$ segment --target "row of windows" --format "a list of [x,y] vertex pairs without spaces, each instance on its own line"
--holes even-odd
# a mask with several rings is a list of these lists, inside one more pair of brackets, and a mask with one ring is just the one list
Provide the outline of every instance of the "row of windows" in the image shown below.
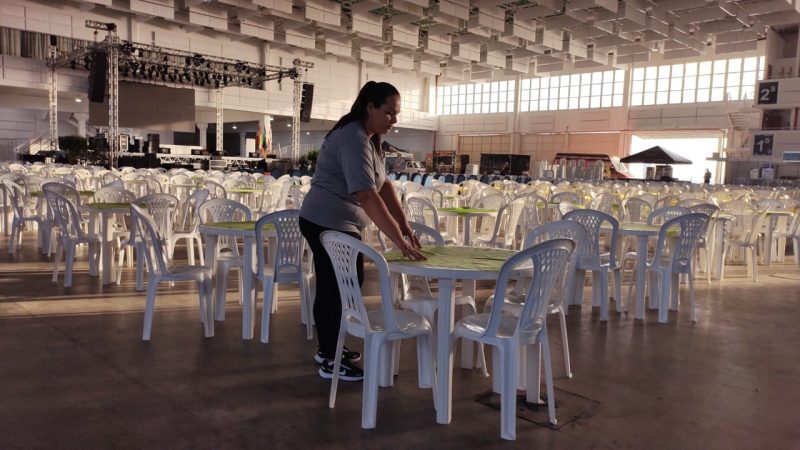
[[631,106],[672,104],[716,101],[753,99],[756,81],[764,78],[764,57],[747,57],[688,63],[654,66],[643,68],[635,68],[632,73],[631,92]]
[[625,70],[611,70],[606,71],[528,79],[522,80],[520,95],[520,108],[521,112],[534,111],[544,111],[609,107],[615,107],[622,106],[624,89]]
[[514,111],[515,91],[515,80],[446,86],[437,88],[437,115],[455,115],[485,113],[502,113]]
[[[764,78],[765,57],[736,58],[635,68],[631,75],[630,106],[672,104],[753,99],[756,82]],[[624,106],[625,70],[609,70],[596,72],[527,79],[520,80],[520,112],[619,107]],[[455,115],[514,112],[515,80],[446,86],[437,88],[437,115]]]

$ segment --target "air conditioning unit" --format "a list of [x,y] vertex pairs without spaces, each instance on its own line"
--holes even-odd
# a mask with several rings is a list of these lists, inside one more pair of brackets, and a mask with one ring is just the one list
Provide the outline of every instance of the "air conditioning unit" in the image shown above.
[[800,163],[800,151],[784,151],[783,154],[783,162],[796,162]]

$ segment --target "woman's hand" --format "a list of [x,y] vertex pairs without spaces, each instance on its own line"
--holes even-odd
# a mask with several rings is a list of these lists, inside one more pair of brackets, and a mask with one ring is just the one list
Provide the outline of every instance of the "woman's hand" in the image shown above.
[[403,222],[400,226],[401,232],[404,237],[417,249],[421,249],[421,245],[418,238],[414,233],[408,222]]
[[407,258],[411,260],[420,261],[428,259],[423,255],[419,249],[419,245],[418,240],[416,245],[412,243],[408,240],[404,238],[399,242],[394,242],[397,250],[401,251],[403,255]]

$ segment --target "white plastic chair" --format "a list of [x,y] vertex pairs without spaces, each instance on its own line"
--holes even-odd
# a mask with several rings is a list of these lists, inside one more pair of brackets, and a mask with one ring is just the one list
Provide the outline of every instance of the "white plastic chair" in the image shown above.
[[[313,307],[304,270],[303,257],[305,242],[299,227],[300,210],[293,209],[275,212],[267,215],[258,220],[255,227],[256,232],[257,268],[256,278],[260,280],[263,286],[264,300],[261,322],[261,342],[269,343],[269,327],[270,315],[273,310],[273,303],[278,300],[272,296],[276,291],[273,286],[282,283],[298,283],[302,314],[306,319],[306,330],[308,340],[313,339],[312,320],[308,319],[313,316]],[[277,236],[274,263],[270,265],[263,245],[266,238],[263,227],[268,224],[273,224]],[[246,317],[252,317],[252,313],[243,315]]]
[[[697,242],[705,233],[708,223],[709,217],[702,213],[689,213],[674,218],[667,221],[661,226],[653,258],[647,265],[647,272],[652,276],[660,276],[660,284],[655,284],[655,279],[651,279],[651,295],[655,294],[659,305],[659,322],[664,323],[668,322],[668,309],[677,310],[679,301],[679,283],[681,274],[685,274],[688,279],[691,307],[691,321],[696,322],[696,301],[692,271],[692,263]],[[673,233],[679,228],[678,235],[673,237],[668,234]]]
[[450,345],[451,357],[458,339],[467,339],[495,347],[493,355],[495,377],[501,378],[501,438],[511,440],[516,439],[516,414],[518,358],[521,346],[526,350],[528,402],[539,403],[539,354],[536,346],[541,349],[544,363],[549,419],[552,424],[557,424],[549,344],[545,319],[553,288],[562,274],[575,245],[573,241],[566,239],[556,239],[520,251],[504,263],[499,273],[494,295],[495,301],[505,301],[508,282],[517,268],[529,260],[532,264],[532,276],[523,307],[519,317],[502,313],[503,308],[493,308],[490,313],[477,314],[463,318],[455,326]]
[[[576,275],[570,290],[573,296],[571,304],[581,304],[585,273],[587,271],[593,272],[592,302],[594,306],[600,306],[600,321],[608,320],[609,299],[608,292],[608,276],[610,271],[614,273],[614,295],[617,311],[621,311],[621,267],[618,263],[617,255],[619,232],[619,223],[614,217],[599,211],[583,209],[570,212],[564,216],[564,220],[572,220],[581,224],[586,228],[590,241],[589,247],[590,253],[576,256]],[[611,235],[608,254],[602,254],[600,249],[601,229],[604,223],[608,224]]]
[[[346,333],[364,339],[364,375],[362,401],[362,429],[372,429],[376,426],[378,383],[382,360],[387,361],[393,352],[393,341],[417,337],[418,381],[420,388],[434,387],[432,336],[431,326],[427,319],[411,311],[394,309],[394,298],[388,266],[381,254],[355,238],[336,231],[325,231],[319,237],[333,264],[342,301],[342,315],[334,365],[329,404],[330,409],[335,406],[341,360]],[[381,296],[381,309],[367,311],[359,284],[357,272],[357,258],[360,253],[374,262],[378,273]],[[390,369],[384,365],[383,370]]]
[[[239,252],[237,242],[235,238],[220,237],[216,251],[216,266],[215,270],[216,286],[216,320],[224,320],[225,314],[225,301],[227,290],[227,280],[228,272],[233,268],[239,268],[239,286],[243,286],[243,259]],[[251,221],[251,210],[239,202],[222,198],[209,199],[200,205],[199,209],[200,223],[214,222]],[[240,292],[240,303],[242,303],[244,292]]]
[[625,200],[623,206],[625,213],[625,220],[629,222],[644,223],[652,211],[652,205],[645,200],[634,197]]
[[199,232],[200,217],[199,210],[200,206],[206,201],[209,195],[208,191],[204,189],[198,189],[194,191],[181,203],[172,233],[172,237],[169,242],[169,259],[173,261],[175,248],[178,241],[186,240],[186,244],[188,260],[190,265],[195,265],[195,255],[194,246],[196,242],[199,256],[200,265],[205,265],[201,234]]
[[[758,281],[758,263],[757,254],[758,240],[762,229],[767,220],[767,210],[755,216],[756,218],[750,229],[739,239],[726,239],[723,255],[723,263],[725,260],[725,256],[729,253],[731,249],[741,249],[745,252],[744,256],[747,266],[748,277],[754,282]],[[723,265],[723,275],[724,273],[724,263]]]
[[167,261],[163,239],[158,235],[154,221],[149,215],[136,205],[131,205],[131,216],[132,228],[136,229],[137,239],[146,243],[147,251],[143,251],[147,266],[150,270],[147,293],[142,339],[148,342],[151,338],[152,323],[158,284],[163,281],[171,282],[192,281],[196,283],[198,291],[199,305],[201,323],[205,323],[204,332],[206,337],[213,337],[213,319],[211,301],[211,269],[205,266],[184,266],[170,268]]
[[[45,196],[48,191],[57,193],[69,199],[77,209],[81,204],[81,197],[79,192],[70,184],[59,182],[46,182],[42,184],[41,189]],[[42,226],[44,228],[43,232],[46,233],[48,228],[53,228],[47,237],[48,244],[47,251],[48,258],[52,253],[56,240],[57,240],[58,232],[53,215],[48,202],[48,206],[47,210],[46,219]]]
[[9,244],[9,254],[14,254],[19,246],[22,242],[22,232],[26,223],[32,222],[37,224],[38,242],[38,246],[42,248],[46,245],[46,231],[43,226],[47,218],[42,215],[30,213],[26,210],[26,199],[23,187],[10,180],[6,179],[2,181],[3,188],[6,190],[8,200],[10,201],[13,214],[12,219]]
[[[795,264],[800,265],[800,212],[796,212],[786,231],[779,231],[775,234],[776,238],[780,238],[792,241],[794,260]],[[782,254],[779,256],[784,256],[786,252],[786,248],[778,249]]]
[[[145,205],[149,216],[153,219],[158,234],[165,242],[166,248],[170,247],[171,236],[175,213],[177,208],[178,199],[170,194],[150,194],[134,200],[138,206]],[[120,247],[118,254],[118,261],[116,281],[117,285],[121,285],[122,269],[127,247],[133,247],[136,251],[136,270],[135,275],[137,292],[143,290],[144,265],[145,259],[142,255],[146,250],[146,243],[136,239],[136,230],[131,230],[130,236],[122,241]]]
[[521,216],[525,208],[525,199],[517,199],[501,207],[497,214],[493,231],[489,237],[477,236],[473,239],[476,246],[480,246],[511,249],[517,248],[516,237],[517,228]]
[[56,244],[52,282],[57,281],[60,258],[63,249],[65,256],[64,287],[72,287],[72,281],[76,246],[82,244],[88,244],[89,250],[89,269],[91,275],[97,275],[100,259],[100,245],[102,240],[99,235],[84,233],[81,226],[81,218],[75,205],[64,196],[53,191],[45,191],[48,206],[53,215],[54,222],[58,228],[59,236]]

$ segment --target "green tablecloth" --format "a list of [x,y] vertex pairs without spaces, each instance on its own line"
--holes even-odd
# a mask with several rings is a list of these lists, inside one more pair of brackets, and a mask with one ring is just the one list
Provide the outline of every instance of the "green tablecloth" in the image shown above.
[[481,213],[494,213],[498,210],[488,209],[484,209],[465,207],[447,207],[445,208],[439,208],[438,211],[443,212],[451,212],[455,213],[459,215],[463,215]]
[[260,189],[245,188],[243,189],[230,189],[226,191],[229,193],[243,193],[241,194],[250,193],[255,193],[262,192],[262,190]]
[[[217,222],[205,224],[207,226],[239,230],[251,231],[255,230],[256,221],[246,221],[242,222]],[[267,224],[263,229],[270,230],[274,230],[275,226],[272,224]]]
[[[124,208],[129,208],[131,205],[131,203],[124,202],[120,203],[90,203],[82,206],[85,206],[83,207],[99,210],[115,209]],[[145,208],[147,206],[144,204],[140,204],[139,207]]]
[[427,261],[411,261],[406,258],[398,251],[391,251],[385,255],[387,262],[403,262],[409,264],[417,264],[423,266],[428,266],[453,269],[463,269],[487,271],[499,271],[503,263],[515,253],[512,251],[488,248],[449,246],[431,246],[427,245],[422,247],[422,253],[427,257]]
[[[95,191],[78,191],[80,196],[93,196],[95,192]],[[30,194],[33,197],[40,197],[44,195],[43,191],[35,191]]]

